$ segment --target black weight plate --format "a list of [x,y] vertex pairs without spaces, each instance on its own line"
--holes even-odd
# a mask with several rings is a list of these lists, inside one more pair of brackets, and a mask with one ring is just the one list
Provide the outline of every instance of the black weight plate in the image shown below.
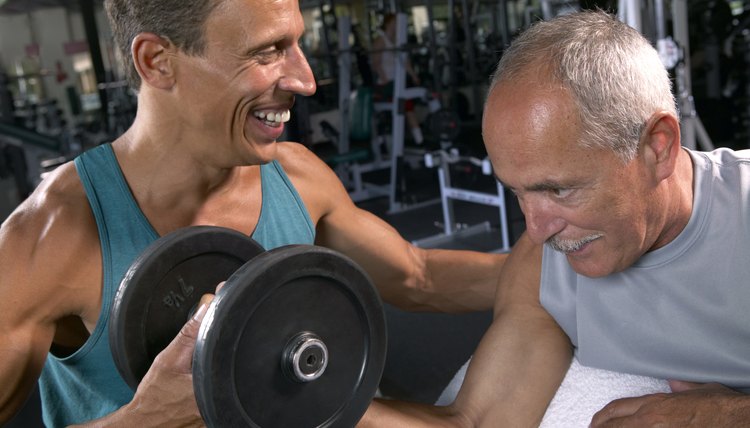
[[213,293],[218,283],[227,279],[246,262],[265,250],[250,237],[233,230],[214,226],[194,226],[175,231],[160,238],[147,247],[131,265],[120,284],[110,314],[109,336],[111,352],[118,370],[129,386],[135,390],[158,353],[171,342],[188,319],[203,294]]
[[[233,274],[212,303],[201,326],[193,361],[193,382],[199,409],[209,427],[352,427],[361,418],[376,392],[384,366],[386,347],[386,329],[382,303],[367,275],[351,260],[331,250],[309,245],[294,245],[274,249],[258,256]],[[282,355],[292,339],[305,332],[312,333],[326,345],[329,363],[320,377],[308,382],[294,381],[282,367]]]

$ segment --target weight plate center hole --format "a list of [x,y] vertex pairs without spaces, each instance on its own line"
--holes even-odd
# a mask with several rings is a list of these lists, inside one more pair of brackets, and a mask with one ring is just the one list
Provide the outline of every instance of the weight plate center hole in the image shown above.
[[324,342],[315,334],[308,332],[301,332],[293,337],[288,343],[282,357],[282,368],[285,375],[291,380],[297,382],[309,382],[319,378],[324,373],[328,363],[328,350]]

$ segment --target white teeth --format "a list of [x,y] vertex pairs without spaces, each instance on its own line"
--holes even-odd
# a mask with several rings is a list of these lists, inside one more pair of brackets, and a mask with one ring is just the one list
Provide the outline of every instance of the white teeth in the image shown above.
[[253,113],[254,116],[262,120],[273,123],[280,123],[289,122],[291,114],[289,110],[285,110],[280,112],[266,111],[257,111]]

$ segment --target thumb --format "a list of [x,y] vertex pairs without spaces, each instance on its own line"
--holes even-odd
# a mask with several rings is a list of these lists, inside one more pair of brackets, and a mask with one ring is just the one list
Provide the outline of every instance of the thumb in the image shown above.
[[204,295],[199,302],[199,307],[193,315],[183,326],[177,335],[163,351],[158,355],[157,360],[172,367],[173,369],[183,373],[191,373],[193,352],[202,321],[207,311],[213,295]]

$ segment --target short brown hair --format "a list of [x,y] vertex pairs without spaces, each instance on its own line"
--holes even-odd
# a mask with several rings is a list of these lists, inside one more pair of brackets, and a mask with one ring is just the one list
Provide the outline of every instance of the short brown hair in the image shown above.
[[141,80],[134,66],[131,51],[132,42],[137,34],[145,32],[150,32],[166,39],[185,52],[192,55],[201,55],[205,47],[204,32],[205,23],[211,13],[221,0],[105,0],[105,7],[109,21],[125,70],[126,77],[132,88],[136,90],[140,88]]

